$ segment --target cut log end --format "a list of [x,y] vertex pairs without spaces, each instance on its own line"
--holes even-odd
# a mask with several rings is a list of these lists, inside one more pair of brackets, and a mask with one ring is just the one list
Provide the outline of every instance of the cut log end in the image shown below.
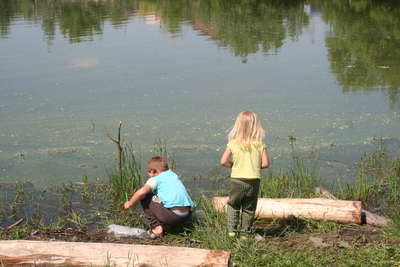
[[[361,214],[361,224],[365,224],[373,226],[379,226],[386,227],[392,225],[392,220],[388,218],[375,214],[366,210],[362,209]],[[316,186],[315,191],[316,194],[320,194],[329,199],[337,199],[334,195],[327,190],[321,187],[317,187]]]

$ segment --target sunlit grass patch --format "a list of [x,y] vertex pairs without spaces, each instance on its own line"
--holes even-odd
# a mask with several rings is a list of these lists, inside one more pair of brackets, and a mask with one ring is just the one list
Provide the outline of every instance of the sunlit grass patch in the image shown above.
[[142,184],[143,179],[142,176],[142,167],[140,161],[135,154],[133,147],[131,145],[127,145],[123,147],[123,156],[122,167],[120,171],[109,174],[109,179],[110,191],[113,203],[117,205],[122,205],[126,198],[131,196]]
[[260,186],[260,190],[259,197],[276,198],[296,198],[315,197],[314,189],[319,184],[319,180],[316,175],[316,158],[311,156],[311,159],[305,159],[293,154],[292,161],[288,171],[281,171],[277,173],[270,171],[268,172],[267,176],[262,178]]
[[[46,204],[55,215],[50,223],[45,224],[42,218],[44,214],[39,212],[33,218],[24,207],[33,200],[30,189],[17,183],[7,198],[7,205],[2,206],[0,210],[1,219],[15,214],[11,221],[26,216],[24,223],[7,231],[0,230],[0,239],[28,239],[136,243],[157,245],[186,246],[199,248],[231,251],[233,266],[395,266],[400,264],[400,216],[398,212],[400,181],[400,160],[378,151],[365,155],[358,164],[360,172],[354,184],[341,184],[340,190],[327,189],[340,199],[361,200],[365,206],[395,221],[393,227],[381,228],[357,225],[345,225],[333,222],[302,219],[292,217],[284,220],[257,220],[254,225],[254,234],[246,240],[229,237],[226,228],[226,214],[215,211],[211,201],[211,196],[228,194],[226,187],[220,186],[218,191],[207,192],[207,196],[201,195],[195,197],[198,216],[180,230],[167,232],[165,237],[155,240],[123,239],[118,241],[106,238],[105,229],[110,223],[145,228],[144,220],[140,215],[140,209],[123,210],[122,205],[127,191],[133,193],[142,183],[141,165],[132,147],[125,149],[123,171],[119,172],[118,168],[110,174],[110,179],[91,184],[85,177],[83,183],[62,185],[44,197],[51,197],[51,204],[41,202],[38,206]],[[261,182],[260,197],[283,198],[303,198],[322,197],[314,192],[315,187],[322,185],[316,173],[315,159],[295,156],[288,171],[268,172]],[[210,181],[221,184],[226,183],[229,178],[211,177]],[[166,146],[160,145],[159,153],[166,153]]]

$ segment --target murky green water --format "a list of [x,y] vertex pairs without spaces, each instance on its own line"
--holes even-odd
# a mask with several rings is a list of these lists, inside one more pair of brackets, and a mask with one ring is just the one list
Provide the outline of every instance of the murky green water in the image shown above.
[[217,163],[226,142],[226,133],[238,112],[251,108],[259,114],[268,133],[267,140],[275,169],[285,168],[289,151],[288,136],[296,136],[296,147],[301,150],[320,150],[321,175],[334,179],[345,175],[362,153],[370,148],[372,137],[383,137],[393,153],[399,151],[400,125],[400,4],[395,1],[352,0],[330,1],[275,0],[271,1],[204,0],[200,1],[112,0],[87,1],[71,0],[0,0],[0,181],[29,180],[41,186],[69,181],[80,181],[85,174],[91,179],[105,176],[106,169],[114,165],[115,146],[106,136],[107,132],[115,134],[119,120],[123,120],[123,137],[126,143],[133,143],[145,158],[153,154],[150,150],[155,138],[165,138],[178,163],[179,172],[185,175],[211,176],[222,172]]

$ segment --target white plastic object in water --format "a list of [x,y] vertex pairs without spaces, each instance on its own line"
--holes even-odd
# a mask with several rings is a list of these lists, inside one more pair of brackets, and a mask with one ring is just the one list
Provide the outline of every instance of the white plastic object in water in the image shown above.
[[146,230],[143,229],[130,227],[113,224],[112,224],[108,226],[108,229],[107,234],[112,235],[117,238],[126,237],[131,237],[142,238],[145,236]]

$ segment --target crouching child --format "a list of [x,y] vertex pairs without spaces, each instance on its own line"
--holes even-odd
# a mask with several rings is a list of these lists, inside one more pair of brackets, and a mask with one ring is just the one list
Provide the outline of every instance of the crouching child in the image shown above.
[[158,156],[151,158],[148,162],[147,172],[150,177],[145,184],[132,195],[131,199],[124,203],[124,208],[127,209],[135,205],[140,201],[146,218],[151,229],[147,232],[150,238],[154,238],[162,236],[167,228],[183,224],[185,220],[189,218],[191,211],[194,207],[194,204],[185,187],[177,175],[171,170],[169,170],[167,162],[164,158]]

